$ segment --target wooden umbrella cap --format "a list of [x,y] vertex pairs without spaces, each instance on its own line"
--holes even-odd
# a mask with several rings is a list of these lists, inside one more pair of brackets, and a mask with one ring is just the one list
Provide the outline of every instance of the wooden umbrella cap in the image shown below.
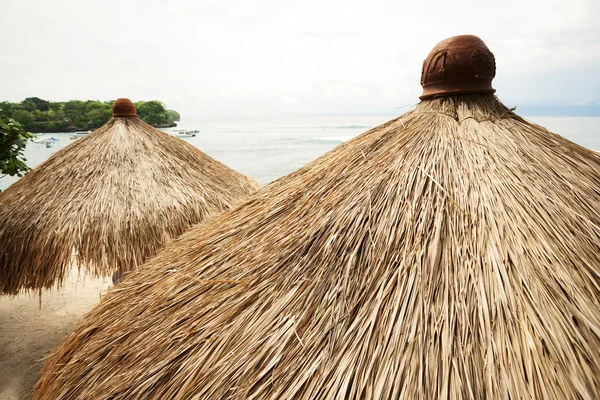
[[129,117],[136,116],[136,108],[134,104],[130,100],[126,98],[119,98],[114,102],[112,107],[113,113],[112,112],[113,117]]
[[423,88],[423,93],[419,98],[423,100],[438,96],[449,96],[463,94],[492,93],[496,92],[492,87],[492,80],[495,76],[496,68],[495,59],[493,54],[479,37],[472,35],[461,35],[452,37],[439,42],[429,54],[423,63],[421,78],[421,84]]

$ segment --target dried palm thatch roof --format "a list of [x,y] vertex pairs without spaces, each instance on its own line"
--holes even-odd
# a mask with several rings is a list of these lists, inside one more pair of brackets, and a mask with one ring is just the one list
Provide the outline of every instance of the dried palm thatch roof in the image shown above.
[[135,268],[171,239],[181,234],[192,225],[233,206],[259,187],[255,181],[232,170],[180,139],[154,129],[135,116],[135,106],[127,99],[114,107],[114,117],[101,128],[61,150],[0,194],[0,293],[15,294],[21,290],[47,288],[60,284],[74,261],[86,272],[96,276],[111,275],[116,269],[123,271]]
[[47,359],[35,391],[35,399],[109,398],[269,399],[599,398],[600,390],[600,156],[515,115],[490,93],[429,98],[408,113],[371,130],[342,145],[298,171],[267,186],[236,209],[228,211],[181,236],[109,294]]

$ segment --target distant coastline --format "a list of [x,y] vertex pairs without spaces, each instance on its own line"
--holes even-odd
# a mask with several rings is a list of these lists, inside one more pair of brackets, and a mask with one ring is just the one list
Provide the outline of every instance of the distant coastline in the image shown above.
[[[40,131],[28,129],[29,132],[38,134],[53,133],[67,133],[80,132],[97,129],[98,128],[93,128],[87,129],[80,127],[71,125],[63,130],[58,131],[52,130],[48,130]],[[176,122],[173,122],[169,124],[148,124],[152,126],[152,127],[161,129],[164,128],[170,128],[178,126]]]
[[[36,132],[38,131],[28,130],[28,131],[32,133],[65,133],[80,132],[97,129],[97,128],[86,129],[78,126],[69,125],[64,131],[44,131]],[[155,128],[160,128],[158,129],[167,128],[174,128],[178,125],[177,124],[176,122],[172,122],[169,124],[147,124]]]
[[[53,102],[36,97],[30,97],[18,103],[0,102],[0,118],[12,118],[24,126],[27,131],[34,133],[66,133],[70,132],[94,130],[105,124],[112,117],[112,105],[113,101],[73,100],[62,102]],[[177,111],[167,109],[164,103],[156,100],[135,102],[138,116],[145,122],[156,128],[168,128],[177,126],[176,121],[180,121],[180,115]]]

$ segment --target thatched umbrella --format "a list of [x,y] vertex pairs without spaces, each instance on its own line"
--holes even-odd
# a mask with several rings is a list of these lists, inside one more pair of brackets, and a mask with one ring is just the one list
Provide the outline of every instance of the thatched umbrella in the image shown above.
[[423,73],[424,99],[413,111],[362,134],[296,172],[265,187],[237,209],[226,212],[183,235],[111,293],[47,359],[34,397],[38,399],[112,398],[277,399],[600,398],[600,156],[515,115],[491,94],[495,67],[493,55],[477,37],[461,36],[442,42],[426,60]]
[[118,99],[113,106],[113,117],[104,126],[58,152],[0,194],[0,293],[15,294],[22,290],[48,288],[61,283],[66,276],[73,262],[93,276],[108,276],[116,270],[122,272],[134,269],[171,239],[181,234],[192,225],[233,206],[258,188],[256,181],[234,171],[206,155],[181,139],[152,128],[136,116],[135,106],[127,99]]

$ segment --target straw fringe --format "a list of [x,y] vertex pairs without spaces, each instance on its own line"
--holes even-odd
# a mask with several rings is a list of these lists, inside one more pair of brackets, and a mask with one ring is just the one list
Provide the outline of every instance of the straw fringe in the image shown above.
[[85,272],[97,277],[110,275],[118,268],[121,272],[136,268],[166,243],[193,225],[236,204],[258,188],[257,183],[214,160],[182,140],[154,129],[137,118],[113,118],[103,127],[62,150],[0,194],[0,293],[15,294],[20,291],[61,285],[74,261]]
[[222,399],[585,399],[600,397],[600,156],[515,116],[491,95],[434,99],[422,102],[415,110],[349,141],[300,170],[265,187],[242,206],[218,216],[182,235],[106,296],[47,360],[33,399],[163,399],[167,398]]

